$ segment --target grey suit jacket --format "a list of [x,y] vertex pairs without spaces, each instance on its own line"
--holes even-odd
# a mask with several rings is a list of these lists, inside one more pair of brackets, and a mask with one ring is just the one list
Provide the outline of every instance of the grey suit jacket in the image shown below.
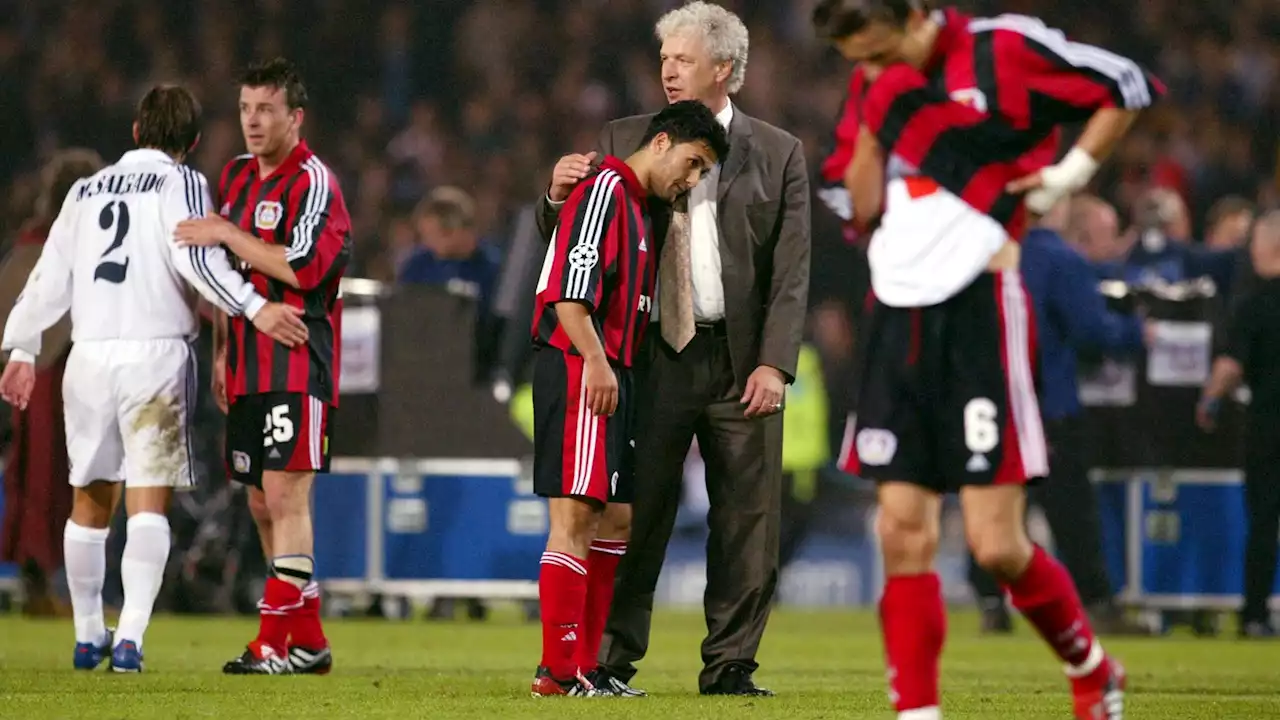
[[[782,370],[788,382],[793,381],[806,317],[810,268],[810,199],[809,178],[801,142],[790,133],[748,116],[735,106],[729,130],[731,150],[722,167],[717,190],[717,210],[728,338],[735,378],[740,389],[756,366],[767,365]],[[624,159],[638,148],[653,114],[622,118],[608,123],[600,135],[597,162],[607,153]],[[652,235],[660,252],[670,219],[670,205],[654,199],[650,207],[653,223]],[[538,225],[544,239],[551,240],[560,212],[543,197],[539,206]]]

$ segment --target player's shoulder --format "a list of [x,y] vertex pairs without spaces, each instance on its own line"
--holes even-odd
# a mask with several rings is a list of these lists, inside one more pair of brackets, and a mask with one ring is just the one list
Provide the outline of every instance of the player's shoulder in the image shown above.
[[219,187],[225,189],[228,183],[241,174],[248,168],[254,157],[251,153],[246,153],[234,157],[225,164],[219,176]]
[[1005,13],[988,17],[976,17],[968,18],[966,28],[968,33],[973,36],[989,34],[1012,34],[1042,43],[1046,42],[1061,41],[1065,39],[1063,32],[1048,25],[1038,17],[1016,13]]
[[295,186],[300,190],[308,194],[319,192],[342,198],[342,193],[338,177],[319,155],[309,150],[298,165],[294,173],[297,179]]
[[626,189],[621,175],[615,170],[605,165],[600,165],[578,183],[570,194],[569,203],[576,206],[582,203],[593,205],[603,198],[611,197],[616,198],[625,197]]

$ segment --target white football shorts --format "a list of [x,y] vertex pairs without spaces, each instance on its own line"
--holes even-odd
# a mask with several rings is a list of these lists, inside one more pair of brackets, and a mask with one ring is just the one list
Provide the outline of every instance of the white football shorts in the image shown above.
[[188,490],[195,485],[191,461],[190,414],[195,408],[196,377],[195,356],[188,342],[181,339],[83,341],[73,344],[63,380],[64,408],[71,486],[84,487],[97,480],[125,483],[126,487],[169,487]]

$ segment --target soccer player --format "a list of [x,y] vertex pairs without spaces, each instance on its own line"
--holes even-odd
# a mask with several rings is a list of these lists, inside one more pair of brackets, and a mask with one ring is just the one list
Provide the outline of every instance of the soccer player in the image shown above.
[[329,420],[339,401],[340,281],[350,257],[350,218],[336,178],[300,137],[307,97],[302,79],[289,62],[278,59],[251,67],[241,79],[239,107],[243,134],[249,153],[229,161],[220,180],[221,214],[181,223],[176,234],[184,244],[208,246],[223,244],[236,256],[257,291],[299,309],[310,332],[306,344],[287,348],[234,316],[215,337],[214,391],[228,414],[226,456],[232,479],[250,486],[250,505],[271,570],[260,605],[260,631],[242,655],[224,665],[227,674],[328,673],[333,661],[321,624],[319,587],[314,581],[313,538],[310,497],[315,474],[329,469]]
[[667,203],[683,197],[728,153],[728,135],[710,110],[698,101],[683,101],[669,105],[652,119],[638,149],[625,160],[607,154],[597,173],[580,181],[564,204],[538,283],[532,332],[536,350],[533,383],[535,442],[534,488],[539,495],[549,498],[550,534],[541,562],[539,589],[544,651],[532,685],[532,695],[618,695],[608,687],[595,688],[586,676],[595,666],[612,598],[616,568],[627,547],[625,541],[597,539],[597,528],[606,503],[631,504],[634,407],[632,370],[652,311],[658,234],[650,232],[646,203],[651,196]]
[[[880,608],[893,702],[902,720],[939,719],[938,670],[946,623],[938,576],[932,566],[938,540],[941,494],[959,491],[970,548],[979,562],[1001,581],[1017,607],[1065,664],[1073,690],[1075,715],[1083,720],[1117,720],[1123,716],[1125,671],[1098,644],[1070,577],[1059,563],[1029,540],[1024,525],[1026,482],[1047,475],[1047,453],[1034,384],[1035,329],[1018,269],[1018,244],[1027,210],[1043,215],[1064,195],[1083,186],[1143,109],[1163,90],[1132,60],[1069,40],[1032,17],[1010,15],[974,20],[950,9],[932,12],[919,0],[821,0],[813,14],[819,33],[876,79],[864,99],[864,126],[847,176],[859,219],[881,219],[868,251],[875,299],[867,323],[857,408],[846,434],[845,468],[879,482],[878,527],[887,578]],[[1076,121],[1088,123],[1076,146],[1057,165],[1051,163],[1060,124]]]
[[[195,360],[190,345],[199,330],[194,289],[229,315],[248,318],[257,330],[289,345],[304,341],[308,331],[293,308],[269,302],[233,269],[223,250],[216,248],[179,249],[172,241],[178,221],[203,214],[209,198],[206,178],[181,164],[199,140],[201,110],[191,92],[177,86],[156,86],[141,99],[132,131],[137,148],[124,154],[117,163],[75,183],[66,196],[37,262],[7,322],[1,346],[10,356],[0,381],[0,396],[24,410],[34,382],[34,358],[39,354],[43,332],[71,310],[73,344],[63,384],[73,509],[64,531],[65,564],[76,630],[75,669],[93,670],[110,655],[110,666],[117,672],[143,671],[143,641],[170,550],[170,528],[166,515],[174,490],[193,487],[187,414],[194,409]],[[105,543],[123,483],[128,519],[121,571],[124,602],[115,636],[105,627],[101,595],[106,573]]]

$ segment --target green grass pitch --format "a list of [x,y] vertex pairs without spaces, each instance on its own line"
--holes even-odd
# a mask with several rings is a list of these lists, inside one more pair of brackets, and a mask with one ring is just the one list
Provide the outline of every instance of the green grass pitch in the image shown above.
[[[0,615],[0,718],[141,719],[157,718],[251,718],[258,720],[342,718],[555,718],[627,718],[741,720],[788,718],[890,720],[875,616],[867,612],[805,612],[775,611],[760,654],[757,681],[779,693],[774,699],[701,698],[695,693],[703,621],[694,612],[660,611],[656,617],[653,646],[635,682],[653,694],[642,699],[529,698],[528,685],[539,654],[539,628],[503,611],[486,623],[359,620],[330,620],[328,630],[335,653],[335,671],[327,677],[223,677],[219,668],[253,633],[257,624],[244,619],[160,617],[151,625],[146,646],[148,672],[140,676],[72,672],[70,667],[73,636],[70,621],[35,621]],[[1106,642],[1130,670],[1129,718],[1135,720],[1245,720],[1280,717],[1280,644],[1198,639],[1178,636]],[[1070,703],[1058,664],[1024,625],[1008,638],[980,638],[973,614],[953,614],[943,669],[943,708],[947,719],[1070,719]]]

